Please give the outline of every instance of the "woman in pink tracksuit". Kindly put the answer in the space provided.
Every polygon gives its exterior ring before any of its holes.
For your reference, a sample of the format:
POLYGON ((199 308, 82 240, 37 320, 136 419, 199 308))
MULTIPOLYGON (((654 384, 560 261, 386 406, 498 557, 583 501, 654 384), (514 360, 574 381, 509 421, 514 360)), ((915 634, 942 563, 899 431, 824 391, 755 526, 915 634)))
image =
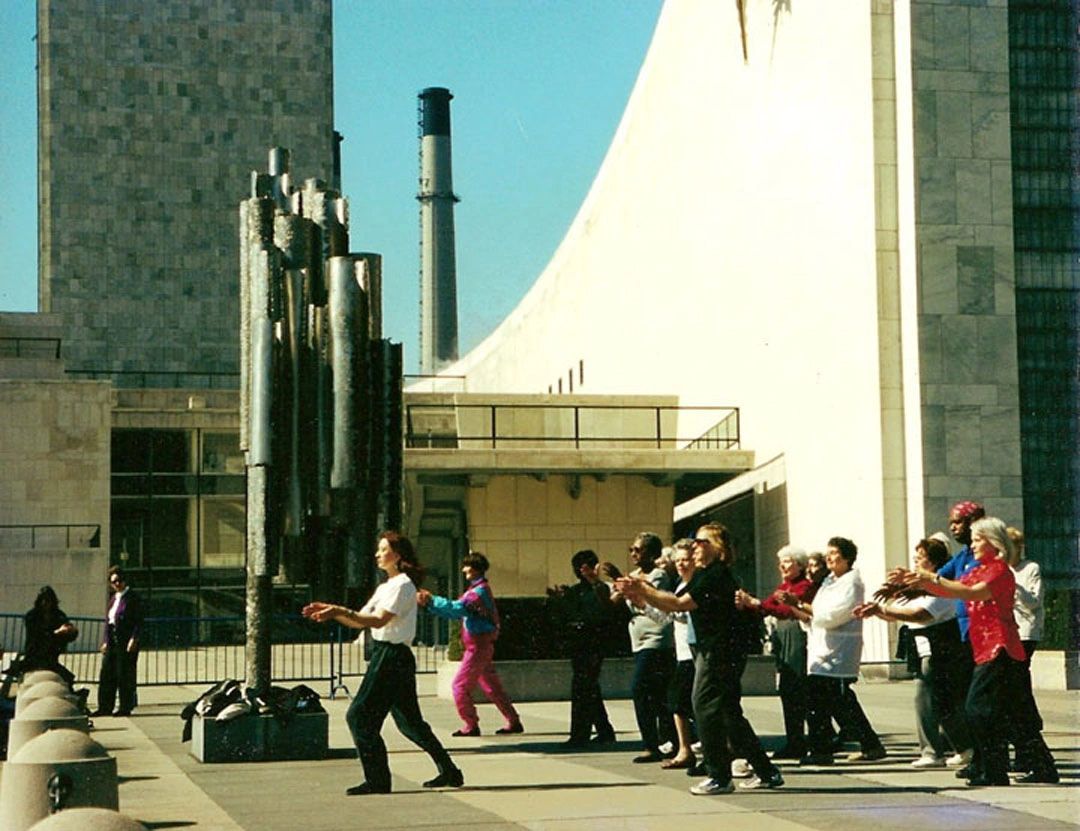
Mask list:
POLYGON ((454 736, 480 736, 477 710, 472 698, 472 688, 478 684, 491 702, 495 704, 506 720, 506 725, 496 730, 497 734, 522 733, 523 729, 519 716, 503 687, 494 667, 494 645, 499 633, 499 615, 486 575, 490 563, 483 554, 471 552, 462 559, 462 572, 468 584, 465 592, 456 600, 435 596, 424 590, 418 592, 417 602, 429 612, 447 619, 462 619, 461 633, 465 651, 453 684, 453 693, 458 712, 464 723, 464 727, 453 732, 454 736))

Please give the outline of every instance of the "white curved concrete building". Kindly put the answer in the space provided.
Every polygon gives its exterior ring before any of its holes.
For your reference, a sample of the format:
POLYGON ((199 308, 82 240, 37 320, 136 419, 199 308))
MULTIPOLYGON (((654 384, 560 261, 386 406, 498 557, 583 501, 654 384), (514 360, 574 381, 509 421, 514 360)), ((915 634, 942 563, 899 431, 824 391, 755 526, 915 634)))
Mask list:
MULTIPOLYGON (((510 317, 445 374, 465 376, 468 392, 674 394, 683 403, 739 406, 742 442, 765 468, 726 484, 713 502, 746 490, 782 488, 786 504, 779 517, 791 541, 815 549, 836 533, 856 540, 867 585, 872 585, 926 533, 943 527, 950 502, 973 497, 1012 522, 1022 517, 1009 130, 1008 20, 1004 2, 969 8, 953 3, 858 0, 809 4, 746 0, 747 60, 743 60, 736 4, 699 0, 668 0, 611 148, 579 213, 551 262, 510 317)), ((710 426, 686 424, 679 435, 694 435, 710 426)))

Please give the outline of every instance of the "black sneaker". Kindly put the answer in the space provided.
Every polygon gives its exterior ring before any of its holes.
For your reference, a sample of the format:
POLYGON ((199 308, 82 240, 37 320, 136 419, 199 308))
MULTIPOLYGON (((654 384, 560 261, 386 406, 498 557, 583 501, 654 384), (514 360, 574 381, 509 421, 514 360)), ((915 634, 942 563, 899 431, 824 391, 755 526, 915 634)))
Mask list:
POLYGON ((433 788, 448 787, 455 788, 463 786, 464 780, 462 771, 455 767, 448 770, 441 772, 434 778, 423 783, 423 787, 428 788, 433 788))
POLYGON ((346 789, 345 793, 349 796, 373 794, 383 794, 390 793, 390 787, 383 788, 377 787, 366 781, 356 785, 352 786, 346 789))
POLYGON ((480 728, 477 726, 470 730, 460 729, 453 731, 451 735, 454 737, 479 737, 481 734, 480 728))
POLYGON ((523 724, 519 721, 514 724, 499 728, 494 732, 498 735, 519 734, 524 732, 523 724))
POLYGON ((810 753, 799 760, 799 766, 824 766, 834 764, 834 757, 830 754, 810 753))

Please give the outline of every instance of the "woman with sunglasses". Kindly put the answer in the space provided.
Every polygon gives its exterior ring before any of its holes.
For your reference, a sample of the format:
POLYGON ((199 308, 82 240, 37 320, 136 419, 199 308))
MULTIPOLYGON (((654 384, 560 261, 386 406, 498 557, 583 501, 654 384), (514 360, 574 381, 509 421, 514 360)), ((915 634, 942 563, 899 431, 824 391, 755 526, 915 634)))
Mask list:
POLYGON ((746 758, 755 774, 739 786, 747 790, 777 788, 784 784, 781 774, 769 758, 741 709, 740 676, 745 657, 735 643, 737 585, 730 568, 735 556, 727 527, 717 523, 709 523, 698 529, 694 539, 695 562, 698 568, 691 580, 679 593, 662 591, 644 580, 622 579, 617 585, 624 595, 640 604, 647 603, 662 611, 690 613, 696 639, 695 676, 692 696, 694 713, 701 741, 706 778, 689 789, 694 795, 719 795, 734 792, 731 776, 732 750, 746 758))

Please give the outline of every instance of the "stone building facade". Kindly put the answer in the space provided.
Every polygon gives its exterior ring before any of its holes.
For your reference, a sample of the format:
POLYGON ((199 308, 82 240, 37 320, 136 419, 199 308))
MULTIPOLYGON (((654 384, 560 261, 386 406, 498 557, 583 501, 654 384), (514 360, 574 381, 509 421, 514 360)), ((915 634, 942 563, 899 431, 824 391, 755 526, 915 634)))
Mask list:
POLYGON ((40 0, 38 7, 39 92, 40 310, 63 316, 65 360, 69 371, 100 373, 122 386, 236 386, 238 367, 238 201, 246 197, 251 171, 265 168, 268 147, 291 147, 294 171, 332 183, 335 174, 332 87, 332 20, 330 0, 153 0, 40 0))

